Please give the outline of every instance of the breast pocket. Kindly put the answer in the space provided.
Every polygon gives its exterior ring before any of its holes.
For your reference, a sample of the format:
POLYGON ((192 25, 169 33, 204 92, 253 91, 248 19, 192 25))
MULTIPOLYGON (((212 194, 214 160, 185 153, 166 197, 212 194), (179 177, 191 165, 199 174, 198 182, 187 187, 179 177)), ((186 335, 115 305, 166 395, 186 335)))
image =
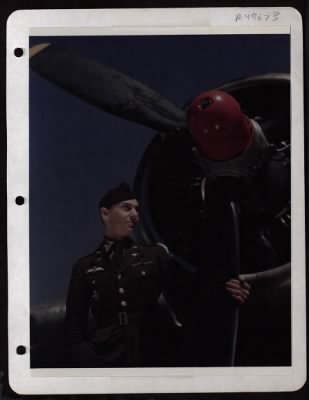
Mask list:
POLYGON ((103 267, 101 266, 96 266, 91 268, 86 275, 86 280, 88 288, 90 293, 90 297, 95 301, 97 300, 105 293, 111 288, 112 282, 112 273, 103 267))
POLYGON ((153 263, 149 263, 145 262, 137 265, 132 265, 131 270, 131 274, 132 288, 134 288, 134 297, 139 305, 143 308, 154 304, 157 300, 160 291, 161 286, 160 281, 160 276, 158 272, 157 265, 153 263))
POLYGON ((132 263, 130 274, 132 278, 139 280, 148 280, 153 279, 157 275, 157 271, 156 266, 152 261, 146 261, 144 262, 140 262, 133 264, 132 263))
POLYGON ((153 293, 157 291, 157 289, 160 285, 160 277, 157 268, 156 264, 144 262, 137 265, 132 265, 131 270, 131 280, 135 289, 136 295, 146 300, 153 297, 153 293))

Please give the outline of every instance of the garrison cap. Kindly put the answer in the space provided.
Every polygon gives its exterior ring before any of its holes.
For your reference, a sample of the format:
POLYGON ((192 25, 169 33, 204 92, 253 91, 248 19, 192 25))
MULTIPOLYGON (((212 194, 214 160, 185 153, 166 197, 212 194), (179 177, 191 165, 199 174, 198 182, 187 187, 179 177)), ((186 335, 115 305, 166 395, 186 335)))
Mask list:
POLYGON ((118 186, 110 190, 103 196, 99 202, 99 208, 106 207, 104 208, 109 208, 118 203, 128 200, 136 199, 136 196, 130 188, 130 187, 127 183, 123 182, 118 186))

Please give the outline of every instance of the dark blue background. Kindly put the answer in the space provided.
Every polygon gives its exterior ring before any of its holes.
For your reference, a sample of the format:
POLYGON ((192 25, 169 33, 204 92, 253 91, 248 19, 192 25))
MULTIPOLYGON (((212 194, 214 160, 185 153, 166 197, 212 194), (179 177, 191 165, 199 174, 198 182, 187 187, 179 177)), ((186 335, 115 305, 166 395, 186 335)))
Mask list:
MULTIPOLYGON (((101 242, 102 228, 98 215, 97 202, 105 191, 124 180, 132 183, 140 160, 146 147, 156 133, 150 129, 108 114, 67 93, 30 70, 30 271, 32 304, 45 303, 63 299, 66 292, 73 262, 80 257, 92 251, 101 242)), ((273 72, 289 72, 289 35, 212 35, 208 36, 78 37, 32 37, 29 44, 48 42, 61 45, 116 68, 151 87, 165 97, 181 107, 190 99, 204 91, 239 78, 273 72)))

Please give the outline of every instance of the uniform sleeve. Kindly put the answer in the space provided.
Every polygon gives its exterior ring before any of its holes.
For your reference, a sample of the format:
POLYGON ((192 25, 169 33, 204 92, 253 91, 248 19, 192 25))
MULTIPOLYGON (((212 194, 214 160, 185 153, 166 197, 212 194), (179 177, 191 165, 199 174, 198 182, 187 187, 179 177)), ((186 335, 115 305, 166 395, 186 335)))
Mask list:
POLYGON ((76 263, 73 268, 68 291, 66 305, 66 311, 65 324, 67 336, 68 346, 73 347, 77 346, 87 340, 87 331, 89 308, 89 295, 86 286, 80 263, 76 263))
POLYGON ((268 270, 255 273, 241 274, 239 278, 250 284, 252 288, 252 292, 250 296, 250 304, 269 304, 281 306, 290 302, 291 290, 291 263, 287 263, 268 270))
POLYGON ((194 274, 181 268, 178 262, 171 255, 167 247, 161 244, 157 244, 158 248, 158 257, 163 279, 163 295, 173 319, 178 323, 182 324, 187 318, 187 313, 189 312, 190 306, 193 300, 193 293, 195 293, 194 287, 194 274))

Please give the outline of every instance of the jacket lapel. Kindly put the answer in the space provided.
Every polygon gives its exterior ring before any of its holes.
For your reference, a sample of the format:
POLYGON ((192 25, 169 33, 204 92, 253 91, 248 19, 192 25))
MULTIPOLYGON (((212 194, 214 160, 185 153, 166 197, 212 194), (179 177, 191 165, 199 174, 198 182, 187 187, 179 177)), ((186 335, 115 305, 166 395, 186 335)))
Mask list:
POLYGON ((137 244, 133 244, 133 246, 128 249, 124 250, 124 251, 121 262, 118 269, 119 272, 122 272, 128 268, 138 260, 143 257, 143 253, 141 249, 137 244))

